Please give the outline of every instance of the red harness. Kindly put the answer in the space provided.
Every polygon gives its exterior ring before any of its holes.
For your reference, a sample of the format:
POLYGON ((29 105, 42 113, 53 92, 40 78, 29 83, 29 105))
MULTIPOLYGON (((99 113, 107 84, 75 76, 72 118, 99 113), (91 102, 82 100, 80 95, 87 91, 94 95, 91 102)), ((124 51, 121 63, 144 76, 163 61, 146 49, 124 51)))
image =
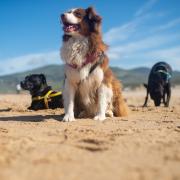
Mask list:
POLYGON ((93 54, 89 55, 91 54, 87 54, 85 60, 80 67, 77 66, 79 65, 75 64, 71 64, 67 63, 67 65, 74 69, 78 69, 78 68, 80 69, 84 67, 86 65, 90 63, 93 63, 95 60, 99 55, 99 53, 95 53, 93 54))

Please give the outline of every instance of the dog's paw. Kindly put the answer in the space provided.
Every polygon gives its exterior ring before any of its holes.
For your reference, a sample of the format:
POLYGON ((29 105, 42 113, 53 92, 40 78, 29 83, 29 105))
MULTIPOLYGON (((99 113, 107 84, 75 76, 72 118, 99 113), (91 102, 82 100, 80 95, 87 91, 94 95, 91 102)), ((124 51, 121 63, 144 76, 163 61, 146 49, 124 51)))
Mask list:
POLYGON ((75 119, 73 115, 66 114, 63 119, 64 122, 70 122, 75 121, 75 119))
POLYGON ((99 121, 104 121, 106 119, 105 115, 96 115, 94 118, 94 120, 99 121))
POLYGON ((106 113, 106 116, 111 117, 111 118, 114 117, 112 110, 108 110, 106 113))

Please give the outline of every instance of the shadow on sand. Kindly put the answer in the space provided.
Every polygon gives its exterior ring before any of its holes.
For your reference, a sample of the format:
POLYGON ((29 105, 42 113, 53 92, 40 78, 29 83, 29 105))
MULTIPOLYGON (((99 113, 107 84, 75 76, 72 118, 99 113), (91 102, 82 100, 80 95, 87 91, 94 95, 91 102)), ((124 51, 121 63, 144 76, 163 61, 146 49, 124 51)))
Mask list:
POLYGON ((0 121, 15 121, 30 122, 40 122, 45 120, 46 119, 53 119, 58 121, 62 121, 64 114, 60 115, 37 115, 27 116, 29 115, 25 116, 12 116, 4 117, 0 117, 0 121))
POLYGON ((0 109, 0 112, 8 112, 12 110, 12 108, 8 108, 4 109, 0 109))

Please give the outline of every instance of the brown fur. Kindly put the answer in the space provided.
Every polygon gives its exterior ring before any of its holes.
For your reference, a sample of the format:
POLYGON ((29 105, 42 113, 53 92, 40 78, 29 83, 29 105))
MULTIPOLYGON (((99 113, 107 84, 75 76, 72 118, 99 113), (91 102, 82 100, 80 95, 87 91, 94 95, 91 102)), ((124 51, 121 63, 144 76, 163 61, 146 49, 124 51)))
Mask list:
MULTIPOLYGON (((112 87, 113 93, 113 114, 116 116, 127 116, 128 114, 128 110, 127 105, 126 105, 122 96, 121 84, 120 83, 115 77, 110 68, 109 67, 109 60, 107 56, 104 59, 102 64, 101 65, 102 70, 103 68, 104 74, 104 78, 103 83, 107 85, 107 87, 112 87)), ((99 27, 96 32, 92 33, 89 38, 90 43, 91 41, 91 45, 90 49, 93 51, 91 52, 101 52, 101 51, 105 52, 107 49, 107 44, 106 46, 102 40, 101 31, 100 29, 101 21, 100 19, 98 26, 99 27)), ((94 14, 96 14, 94 10, 91 9, 91 10, 96 17, 99 16, 94 14)))
MULTIPOLYGON (((107 49, 107 45, 103 42, 102 37, 101 28, 101 24, 102 18, 95 12, 94 8, 90 7, 86 9, 77 9, 75 12, 81 20, 80 24, 80 29, 79 33, 84 36, 88 37, 89 41, 89 54, 104 52, 104 54, 107 49)), ((100 66, 103 70, 104 74, 104 78, 102 83, 104 83, 107 87, 112 88, 113 94, 113 104, 112 110, 114 115, 117 116, 126 116, 128 113, 128 109, 126 105, 122 96, 121 83, 116 79, 111 70, 109 67, 109 60, 107 56, 105 56, 103 62, 100 66)), ((75 98, 75 106, 74 113, 75 111, 75 116, 77 116, 84 110, 83 106, 84 106, 81 100, 81 96, 77 90, 75 98)), ((93 92, 95 90, 92 90, 94 97, 90 97, 94 99, 96 105, 97 103, 98 105, 98 95, 97 91, 93 92)), ((98 60, 98 58, 96 58, 93 63, 94 65, 98 60)), ((89 112, 85 112, 86 116, 89 112)))
POLYGON ((111 87, 113 91, 113 112, 114 116, 118 116, 116 117, 123 116, 127 116, 128 114, 128 110, 127 106, 124 101, 122 94, 121 84, 119 80, 117 80, 110 68, 107 68, 105 72, 104 73, 104 78, 103 83, 107 85, 107 87, 111 87))
POLYGON ((128 108, 123 98, 122 94, 121 85, 119 81, 115 78, 114 78, 112 82, 113 94, 113 110, 114 116, 118 116, 116 117, 123 116, 127 116, 128 114, 128 108))
MULTIPOLYGON (((102 70, 103 68, 104 74, 104 78, 103 83, 107 85, 107 87, 111 87, 113 91, 113 112, 115 116, 127 116, 128 112, 128 108, 124 101, 123 97, 122 96, 121 83, 117 80, 109 67, 109 60, 107 56, 105 56, 105 57, 102 64, 101 65, 102 70)), ((96 15, 96 14, 93 8, 90 8, 90 10, 94 16, 98 17, 99 21, 95 23, 99 24, 96 26, 97 28, 95 32, 91 33, 89 38, 90 44, 90 49, 92 53, 95 52, 99 52, 103 51, 104 53, 107 49, 107 45, 102 41, 101 28, 100 30, 101 20, 100 16, 96 15)))

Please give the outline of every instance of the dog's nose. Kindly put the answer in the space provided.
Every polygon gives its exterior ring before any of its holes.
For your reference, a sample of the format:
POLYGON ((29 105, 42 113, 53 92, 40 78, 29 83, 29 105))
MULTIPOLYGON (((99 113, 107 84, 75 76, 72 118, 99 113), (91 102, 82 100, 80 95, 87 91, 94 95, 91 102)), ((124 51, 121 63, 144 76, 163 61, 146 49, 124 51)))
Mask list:
POLYGON ((61 19, 64 19, 65 18, 65 14, 61 14, 61 19))
POLYGON ((25 83, 26 82, 22 81, 20 83, 21 88, 23 88, 23 87, 25 83))

